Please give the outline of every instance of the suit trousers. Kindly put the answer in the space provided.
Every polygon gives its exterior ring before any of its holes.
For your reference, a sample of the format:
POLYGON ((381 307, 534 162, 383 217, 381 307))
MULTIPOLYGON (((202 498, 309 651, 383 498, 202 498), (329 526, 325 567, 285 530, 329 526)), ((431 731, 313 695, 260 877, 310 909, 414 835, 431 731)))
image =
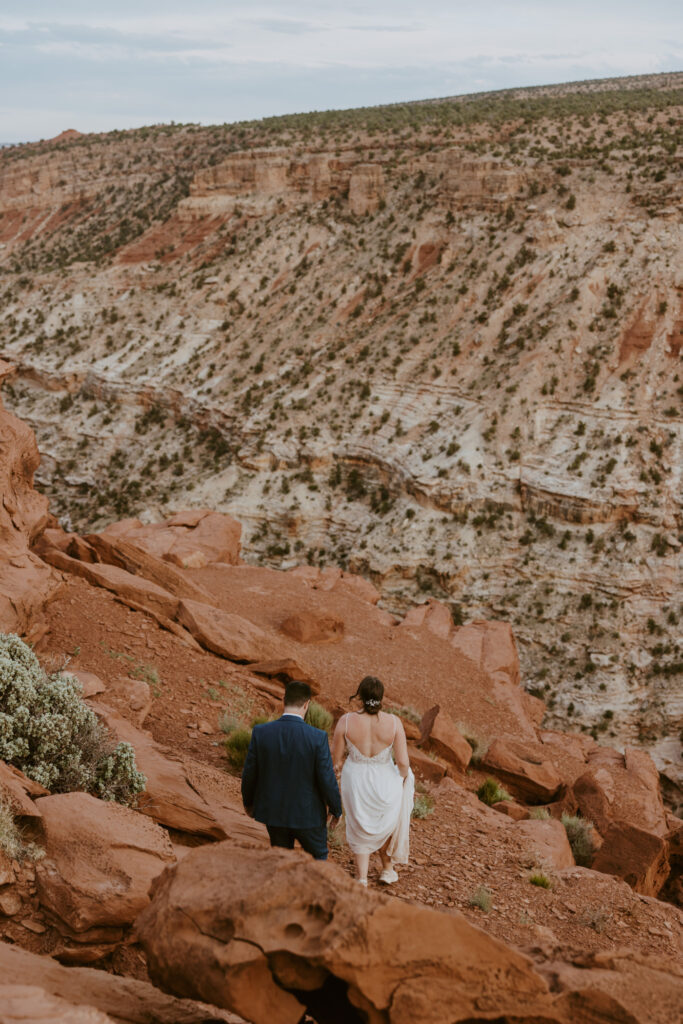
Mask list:
POLYGON ((271 847, 279 847, 293 850, 296 839, 303 849, 317 860, 326 860, 328 856, 327 827, 323 825, 318 827, 303 829, 297 829, 284 827, 266 826, 269 834, 271 847))

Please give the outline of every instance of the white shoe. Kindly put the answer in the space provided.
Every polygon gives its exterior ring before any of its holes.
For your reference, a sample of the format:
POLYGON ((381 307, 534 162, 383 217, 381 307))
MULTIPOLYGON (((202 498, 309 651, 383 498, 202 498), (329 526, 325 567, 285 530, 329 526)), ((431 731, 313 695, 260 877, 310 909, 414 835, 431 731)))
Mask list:
POLYGON ((399 879, 398 873, 392 868, 387 868, 382 871, 379 877, 379 881, 385 884, 392 884, 398 881, 399 879))
POLYGON ((366 887, 368 886, 368 882, 367 878, 363 879, 364 878, 358 878, 357 881, 359 885, 366 887))

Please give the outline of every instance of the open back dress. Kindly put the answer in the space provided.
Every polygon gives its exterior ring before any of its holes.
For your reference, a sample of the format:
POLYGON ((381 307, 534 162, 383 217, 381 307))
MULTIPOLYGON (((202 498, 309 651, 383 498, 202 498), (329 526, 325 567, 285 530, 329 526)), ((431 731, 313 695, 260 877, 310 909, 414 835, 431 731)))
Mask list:
POLYGON ((396 730, 391 744, 372 756, 363 755, 347 736, 348 717, 345 723, 345 738, 347 753, 341 776, 341 791, 348 845, 353 853, 372 853, 382 848, 389 838, 390 842, 387 852, 394 862, 404 864, 409 860, 409 827, 414 798, 414 776, 410 769, 404 783, 392 756, 396 730))

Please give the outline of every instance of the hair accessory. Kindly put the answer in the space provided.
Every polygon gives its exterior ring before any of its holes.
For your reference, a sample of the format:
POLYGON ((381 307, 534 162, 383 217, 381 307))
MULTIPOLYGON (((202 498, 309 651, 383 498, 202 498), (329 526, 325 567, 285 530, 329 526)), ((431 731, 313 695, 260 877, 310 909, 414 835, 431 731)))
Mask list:
POLYGON ((364 701, 364 704, 370 706, 379 706, 381 703, 381 701, 376 699, 369 699, 364 701))

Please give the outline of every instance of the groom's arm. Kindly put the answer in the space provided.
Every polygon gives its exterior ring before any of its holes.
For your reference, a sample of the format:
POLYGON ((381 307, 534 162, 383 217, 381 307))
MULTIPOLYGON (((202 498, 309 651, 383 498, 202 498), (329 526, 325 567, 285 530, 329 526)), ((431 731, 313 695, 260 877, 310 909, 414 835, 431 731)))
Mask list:
POLYGON ((258 777, 258 766, 257 751, 254 731, 252 735, 249 745, 242 773, 241 784, 241 790, 243 803, 246 811, 251 817, 252 815, 258 777))
POLYGON ((341 799, 332 761, 327 735, 323 733, 316 749, 316 777, 318 786, 327 807, 334 818, 341 818, 342 810, 341 799))

